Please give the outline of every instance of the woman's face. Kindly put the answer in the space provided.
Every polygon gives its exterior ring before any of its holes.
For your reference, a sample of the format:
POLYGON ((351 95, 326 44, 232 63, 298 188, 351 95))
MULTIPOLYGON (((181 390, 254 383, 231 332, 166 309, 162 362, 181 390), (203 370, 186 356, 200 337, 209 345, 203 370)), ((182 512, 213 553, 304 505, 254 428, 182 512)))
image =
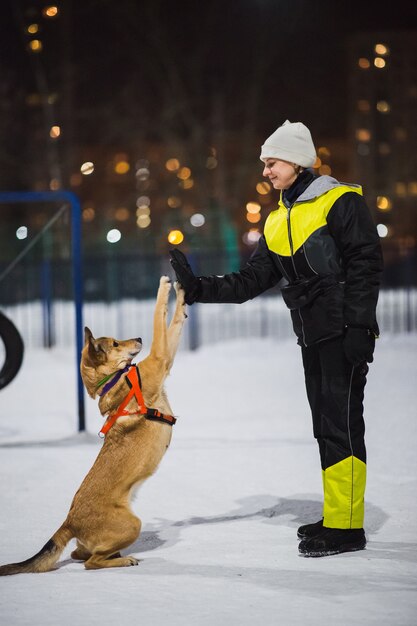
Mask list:
POLYGON ((271 158, 267 158, 265 161, 265 166, 263 172, 263 176, 268 178, 275 189, 282 190, 288 189, 290 187, 297 177, 297 173, 293 164, 279 159, 271 158))

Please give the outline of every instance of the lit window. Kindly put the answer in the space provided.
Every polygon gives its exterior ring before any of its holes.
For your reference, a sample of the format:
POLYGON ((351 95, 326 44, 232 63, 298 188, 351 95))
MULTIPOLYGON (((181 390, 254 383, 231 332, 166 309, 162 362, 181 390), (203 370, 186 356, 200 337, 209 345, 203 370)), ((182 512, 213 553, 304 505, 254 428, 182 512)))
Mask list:
POLYGON ((398 127, 394 129, 395 138, 399 141, 406 141, 407 139, 407 132, 404 128, 398 127))
POLYGON ((92 207, 87 207, 83 209, 82 214, 83 221, 88 222, 86 223, 93 221, 95 217, 95 209, 92 207))
POLYGON ((150 172, 148 168, 147 167, 138 168, 135 174, 136 178, 140 181, 145 181, 149 178, 150 174, 150 172))
POLYGON ((53 18, 57 16, 58 14, 58 7, 54 5, 44 7, 42 12, 43 16, 47 18, 53 18))
POLYGON ((54 125, 56 126, 52 126, 49 133, 51 138, 54 139, 58 138, 60 136, 61 132, 60 126, 54 125))
POLYGON ((392 206, 392 202, 391 201, 388 197, 384 196, 378 196, 377 199, 377 206, 379 210, 383 211, 387 211, 391 210, 392 206))
POLYGON ((264 181, 260 181, 256 186, 256 189, 259 194, 262 195, 267 195, 271 190, 271 186, 268 182, 264 181))
POLYGON ((376 54, 382 56, 388 55, 389 54, 389 50, 387 46, 383 44, 379 43, 380 44, 376 44, 374 49, 376 54))
POLYGON ((256 214, 260 212, 261 209, 261 205, 259 203, 255 202, 248 202, 246 205, 246 209, 248 213, 252 214, 256 214))
POLYGON ((359 111, 364 112, 369 112, 371 107, 370 108, 370 103, 368 100, 362 99, 357 102, 357 107, 359 111))
POLYGON ((261 220, 261 216, 260 213, 250 213, 248 212, 246 216, 247 221, 248 221, 251 223, 257 223, 261 220))
POLYGON ((144 205, 139 207, 138 207, 136 211, 136 215, 137 217, 144 216, 149 216, 150 214, 150 210, 149 206, 144 205))
POLYGON ((194 185, 194 183, 193 179, 190 178, 186 180, 182 180, 179 182, 179 186, 184 189, 191 189, 194 185))
POLYGON ((34 24, 30 24, 27 28, 28 33, 32 34, 36 34, 39 30, 39 25, 35 23, 34 24))
POLYGON ((138 207, 149 206, 150 204, 150 198, 147 196, 141 196, 137 198, 136 202, 136 206, 138 207))
POLYGON ((376 57, 374 60, 374 64, 376 68, 381 69, 385 67, 386 65, 386 60, 380 57, 376 57))
POLYGON ((191 172, 190 168, 186 167, 183 167, 178 171, 177 176, 177 177, 184 181, 190 178, 191 174, 191 172))
POLYGON ((384 101, 378 101, 376 106, 377 110, 381 113, 389 113, 391 109, 390 105, 388 102, 384 101))
POLYGON ((116 174, 123 175, 127 173, 130 169, 130 164, 125 160, 119 160, 114 166, 114 170, 116 174))
POLYGON ((32 93, 27 96, 26 97, 26 104, 29 106, 37 106, 41 104, 41 98, 39 94, 35 93, 32 93))
POLYGON ((178 170, 180 166, 180 163, 178 159, 174 158, 171 158, 166 161, 165 166, 168 171, 173 171, 171 172, 178 170))
POLYGON ((320 157, 325 158, 329 158, 331 155, 330 149, 325 146, 322 146, 318 148, 318 153, 320 157))
POLYGON ((369 142, 371 138, 371 134, 369 130, 365 129, 361 128, 363 129, 357 129, 356 132, 356 139, 361 142, 369 142))
POLYGON ((379 152, 382 156, 386 156, 390 154, 391 152, 391 148, 389 144, 384 142, 383 142, 379 144, 378 148, 379 152))
POLYGON ((370 61, 366 58, 360 58, 358 61, 358 66, 362 69, 369 69, 370 65, 370 61))
POLYGON ((207 169, 214 169, 217 167, 218 163, 217 158, 216 160, 215 156, 209 156, 206 161, 206 165, 207 169))
POLYGON ((175 196, 171 196, 167 199, 167 203, 170 208, 178 208, 181 204, 181 199, 175 196))
POLYGON ((407 193, 407 191, 406 184, 403 182, 397 182, 395 186, 396 194, 399 197, 406 197, 407 193))
POLYGON ((91 175, 94 171, 94 164, 91 162, 86 162, 81 165, 80 170, 83 175, 91 175))
POLYGON ((129 218, 130 213, 128 209, 124 207, 120 207, 116 209, 115 214, 115 219, 122 222, 127 221, 129 218))
POLYGON ((139 215, 136 222, 138 227, 142 229, 146 228, 150 225, 151 221, 149 215, 139 215))
POLYGON ((408 188, 409 194, 413 196, 417 196, 417 181, 413 181, 408 184, 408 188))
POLYGON ((38 39, 34 39, 29 42, 29 49, 33 52, 37 52, 35 53, 41 52, 43 47, 42 42, 38 39))

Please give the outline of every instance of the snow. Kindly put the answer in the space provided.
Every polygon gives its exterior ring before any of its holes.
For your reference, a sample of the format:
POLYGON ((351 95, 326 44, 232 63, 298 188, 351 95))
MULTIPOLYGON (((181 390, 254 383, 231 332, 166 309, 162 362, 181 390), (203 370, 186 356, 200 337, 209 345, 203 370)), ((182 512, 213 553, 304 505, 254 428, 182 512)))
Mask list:
MULTIPOLYGON (((70 561, 71 544, 67 547, 55 572, 0 578, 0 622, 8 626, 73 624, 89 626, 115 624, 225 626, 266 625, 384 625, 409 626, 417 623, 417 432, 416 403, 417 335, 384 335, 377 343, 375 362, 371 365, 365 399, 368 460, 367 502, 365 528, 369 544, 364 551, 311 560, 298 556, 296 532, 298 525, 321 518, 321 471, 305 394, 300 354, 294 340, 240 340, 208 346, 194 352, 180 351, 166 386, 177 420, 170 447, 155 475, 143 485, 132 506, 143 522, 141 538, 127 551, 141 559, 138 567, 108 570, 86 571, 82 564, 70 561)), ((97 455, 101 443, 96 434, 102 424, 95 401, 87 400, 87 433, 77 433, 75 368, 76 358, 72 351, 61 348, 49 351, 28 349, 22 369, 14 382, 0 392, 0 563, 23 560, 37 552, 63 521, 75 491, 97 455)))

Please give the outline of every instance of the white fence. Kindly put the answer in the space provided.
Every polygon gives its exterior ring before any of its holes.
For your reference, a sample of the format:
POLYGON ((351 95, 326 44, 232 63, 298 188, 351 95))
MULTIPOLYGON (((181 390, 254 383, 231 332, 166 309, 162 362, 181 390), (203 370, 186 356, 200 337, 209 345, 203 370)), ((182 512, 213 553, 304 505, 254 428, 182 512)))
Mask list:
MULTIPOLYGON (((189 319, 185 327, 181 348, 186 349, 232 339, 256 337, 270 337, 278 340, 293 336, 289 312, 279 295, 258 298, 240 305, 232 304, 196 304, 188 308, 189 319)), ((143 337, 145 347, 151 339, 154 301, 124 300, 116 303, 86 303, 83 310, 84 324, 90 327, 95 336, 113 336, 121 339, 138 336, 143 337)), ((417 331, 417 289, 401 290, 383 290, 380 294, 377 312, 381 333, 400 333, 417 331)), ((45 323, 45 311, 40 301, 28 304, 2 308, 3 312, 12 319, 19 330, 27 347, 41 347, 44 343, 45 323)), ((54 301, 51 316, 55 345, 65 347, 75 344, 75 318, 74 307, 72 302, 54 301)), ((173 305, 173 296, 170 302, 170 309, 173 305)))

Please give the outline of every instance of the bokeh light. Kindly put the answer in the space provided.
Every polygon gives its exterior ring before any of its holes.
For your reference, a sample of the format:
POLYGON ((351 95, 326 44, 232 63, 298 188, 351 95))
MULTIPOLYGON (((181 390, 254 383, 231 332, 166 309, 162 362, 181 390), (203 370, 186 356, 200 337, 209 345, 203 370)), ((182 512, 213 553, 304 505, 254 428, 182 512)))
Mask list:
POLYGON ((28 230, 26 226, 20 226, 16 231, 16 235, 17 239, 22 240, 28 237, 28 230))
POLYGON ((53 18, 57 16, 59 12, 58 6, 54 5, 50 5, 45 7, 44 7, 42 11, 43 16, 47 18, 53 18))
POLYGON ((256 186, 256 191, 261 195, 267 195, 271 190, 271 184, 266 181, 260 181, 256 186))
POLYGON ((248 202, 246 205, 246 209, 248 213, 252 214, 256 214, 260 212, 261 208, 261 205, 257 202, 248 202))
POLYGON ((378 196, 377 199, 377 206, 379 210, 383 211, 387 211, 391 210, 392 206, 392 202, 391 201, 388 197, 384 196, 378 196))
POLYGON ((190 218, 190 222, 192 226, 196 227, 200 227, 204 225, 205 223, 205 218, 203 214, 199 213, 194 213, 190 218))
POLYGON ((123 175, 130 171, 130 164, 125 160, 119 160, 114 166, 114 170, 116 174, 123 175))
POLYGON ((180 167, 180 163, 178 159, 174 158, 171 158, 166 161, 165 166, 167 170, 172 172, 177 171, 180 167))
POLYGON ((379 237, 383 238, 387 237, 389 232, 388 227, 384 224, 378 224, 377 226, 377 230, 379 237))
POLYGON ((121 234, 120 230, 116 229, 112 229, 110 230, 109 230, 106 236, 107 241, 110 243, 116 243, 120 240, 122 235, 121 234))
POLYGON ((80 168, 81 173, 86 176, 89 175, 91 175, 94 171, 94 166, 93 162, 88 161, 83 163, 80 168))
POLYGON ((251 229, 243 235, 242 239, 245 244, 251 246, 255 245, 258 241, 261 236, 261 235, 260 231, 256 228, 252 229, 251 229))
POLYGON ((168 235, 168 242, 173 245, 178 245, 183 242, 184 238, 184 237, 183 233, 179 230, 171 230, 169 234, 168 235))
POLYGON ((58 138, 59 137, 61 133, 61 129, 60 126, 56 125, 55 125, 53 126, 52 126, 49 133, 51 138, 54 139, 58 138))
POLYGON ((28 45, 30 50, 37 53, 42 51, 43 46, 41 40, 37 39, 34 39, 30 41, 28 45))
POLYGON ((137 220, 136 222, 138 227, 142 229, 146 228, 150 225, 151 221, 150 215, 146 214, 140 214, 137 216, 137 220))

